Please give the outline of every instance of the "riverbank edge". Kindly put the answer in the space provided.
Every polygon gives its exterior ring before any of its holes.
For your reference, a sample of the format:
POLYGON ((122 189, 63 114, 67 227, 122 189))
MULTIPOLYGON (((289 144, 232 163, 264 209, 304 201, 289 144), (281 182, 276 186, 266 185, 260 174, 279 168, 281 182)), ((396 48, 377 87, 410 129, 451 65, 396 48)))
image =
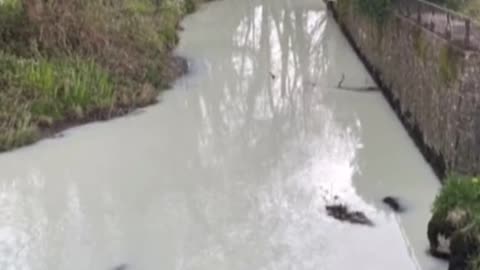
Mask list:
POLYGON ((133 102, 130 104, 118 105, 113 109, 104 109, 100 108, 89 113, 81 118, 67 119, 63 121, 54 122, 50 126, 41 128, 39 136, 32 143, 21 146, 3 152, 14 151, 23 147, 30 146, 43 140, 57 136, 62 136, 61 133, 68 129, 86 124, 98 122, 104 122, 127 115, 139 109, 145 108, 152 105, 158 104, 160 95, 165 91, 171 90, 171 84, 189 72, 187 59, 174 54, 174 48, 169 51, 167 56, 168 60, 167 62, 169 75, 164 82, 168 85, 166 88, 158 89, 152 89, 155 93, 155 98, 143 103, 133 102))
POLYGON ((420 128, 415 124, 410 124, 408 120, 408 116, 402 113, 400 101, 395 98, 391 90, 381 79, 379 74, 356 43, 346 26, 339 18, 338 12, 335 7, 334 2, 329 0, 323 0, 323 1, 327 7, 327 10, 331 12, 332 16, 358 57, 374 80, 380 89, 383 95, 393 110, 412 140, 413 140, 417 148, 422 154, 424 158, 430 166, 435 174, 441 182, 445 177, 447 172, 444 158, 440 155, 435 153, 434 149, 427 145, 424 140, 420 128))

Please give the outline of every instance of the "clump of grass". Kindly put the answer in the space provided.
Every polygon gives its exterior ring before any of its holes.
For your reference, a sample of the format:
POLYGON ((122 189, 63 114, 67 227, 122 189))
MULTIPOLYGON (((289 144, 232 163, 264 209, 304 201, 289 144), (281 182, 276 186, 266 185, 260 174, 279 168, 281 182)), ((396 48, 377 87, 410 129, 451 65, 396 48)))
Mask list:
POLYGON ((157 3, 153 1, 132 0, 125 2, 125 9, 131 13, 134 14, 150 14, 157 11, 160 6, 160 1, 157 3))
POLYGON ((70 111, 87 111, 91 107, 99 108, 109 106, 113 103, 114 97, 114 82, 110 75, 93 61, 78 59, 60 59, 48 60, 44 58, 34 59, 21 59, 10 55, 0 54, 0 66, 3 72, 0 78, 7 86, 12 88, 13 95, 23 94, 24 98, 28 98, 31 105, 31 113, 35 115, 47 115, 57 119, 61 119, 69 115, 70 111))
POLYGON ((41 59, 38 61, 21 61, 14 69, 15 79, 23 89, 30 89, 38 98, 32 107, 32 112, 36 115, 48 115, 56 119, 61 119, 74 113, 75 117, 80 117, 91 108, 104 108, 112 105, 114 98, 114 83, 109 74, 92 61, 79 59, 64 61, 65 60, 49 61, 41 59))
MULTIPOLYGON (((2 25, 6 24, 10 24, 16 21, 18 21, 21 11, 21 5, 20 1, 16 0, 3 0, 1 4, 0 5, 0 20, 2 23, 2 25)), ((8 26, 11 27, 11 25, 8 26)))
POLYGON ((478 216, 480 219, 480 179, 476 177, 465 176, 452 174, 453 175, 448 176, 443 187, 441 192, 437 197, 434 203, 433 212, 444 214, 453 209, 458 208, 468 211, 473 216, 478 216))
POLYGON ((49 60, 44 58, 34 59, 25 59, 6 54, 0 54, 0 83, 2 87, 1 96, 0 118, 1 122, 0 131, 0 150, 5 150, 32 142, 37 138, 40 129, 50 127, 57 122, 81 119, 93 111, 100 110, 106 111, 114 105, 115 99, 115 81, 108 73, 92 61, 79 59, 59 59, 49 60))
MULTIPOLYGON (((32 124, 31 115, 28 111, 23 108, 13 108, 13 106, 9 106, 6 110, 4 107, 0 114, 0 151, 5 151, 17 147, 31 143, 38 139, 40 135, 40 133, 36 126, 32 124)), ((20 105, 19 103, 14 105, 20 105)), ((4 99, 3 95, 1 98, 4 99)))
POLYGON ((451 237, 450 248, 451 252, 450 257, 450 267, 457 269, 476 270, 480 269, 480 179, 477 177, 452 174, 447 178, 443 187, 436 199, 433 206, 433 211, 434 215, 429 224, 428 233, 431 246, 436 249, 435 239, 438 233, 451 237))

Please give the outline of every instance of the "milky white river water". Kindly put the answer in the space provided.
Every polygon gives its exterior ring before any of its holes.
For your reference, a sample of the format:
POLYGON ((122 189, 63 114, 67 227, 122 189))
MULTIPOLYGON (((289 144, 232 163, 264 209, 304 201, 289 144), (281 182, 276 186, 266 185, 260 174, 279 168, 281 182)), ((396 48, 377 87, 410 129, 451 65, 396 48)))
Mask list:
POLYGON ((224 0, 203 6, 197 13, 186 18, 178 53, 189 60, 191 73, 175 83, 172 90, 162 94, 160 103, 125 117, 102 123, 95 123, 65 131, 64 137, 45 140, 32 146, 0 155, 0 270, 107 270, 115 267, 130 270, 258 270, 262 269, 301 270, 431 270, 446 269, 445 265, 427 256, 426 226, 432 201, 439 188, 438 181, 379 92, 359 93, 335 89, 343 73, 345 77, 344 87, 362 87, 374 84, 320 0, 224 0), (345 224, 326 216, 324 206, 335 198, 355 210, 364 211, 375 223, 374 227, 345 224), (381 198, 387 195, 398 196, 409 210, 398 216, 382 205, 381 198))

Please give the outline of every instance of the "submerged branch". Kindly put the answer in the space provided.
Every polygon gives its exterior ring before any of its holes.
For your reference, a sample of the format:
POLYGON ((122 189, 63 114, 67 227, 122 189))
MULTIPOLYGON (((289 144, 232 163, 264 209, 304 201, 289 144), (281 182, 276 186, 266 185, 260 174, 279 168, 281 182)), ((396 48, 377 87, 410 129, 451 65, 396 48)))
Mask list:
POLYGON ((342 76, 340 80, 337 85, 337 88, 340 90, 350 91, 361 92, 367 92, 378 91, 380 90, 379 87, 375 86, 355 87, 349 87, 343 86, 343 82, 345 81, 345 74, 342 73, 342 76))

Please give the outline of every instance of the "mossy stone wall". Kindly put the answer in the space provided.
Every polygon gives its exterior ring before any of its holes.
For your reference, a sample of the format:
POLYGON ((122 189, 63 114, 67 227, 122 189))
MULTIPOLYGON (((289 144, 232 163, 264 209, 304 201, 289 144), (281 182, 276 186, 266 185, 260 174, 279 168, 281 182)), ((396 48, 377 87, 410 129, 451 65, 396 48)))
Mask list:
POLYGON ((416 135, 428 151, 433 163, 440 164, 443 172, 454 171, 469 174, 478 174, 480 170, 480 56, 477 52, 465 51, 442 38, 393 12, 381 25, 355 11, 355 0, 337 0, 333 7, 337 12, 339 21, 348 33, 358 49, 385 87, 388 96, 398 105, 397 112, 411 133, 416 135))

